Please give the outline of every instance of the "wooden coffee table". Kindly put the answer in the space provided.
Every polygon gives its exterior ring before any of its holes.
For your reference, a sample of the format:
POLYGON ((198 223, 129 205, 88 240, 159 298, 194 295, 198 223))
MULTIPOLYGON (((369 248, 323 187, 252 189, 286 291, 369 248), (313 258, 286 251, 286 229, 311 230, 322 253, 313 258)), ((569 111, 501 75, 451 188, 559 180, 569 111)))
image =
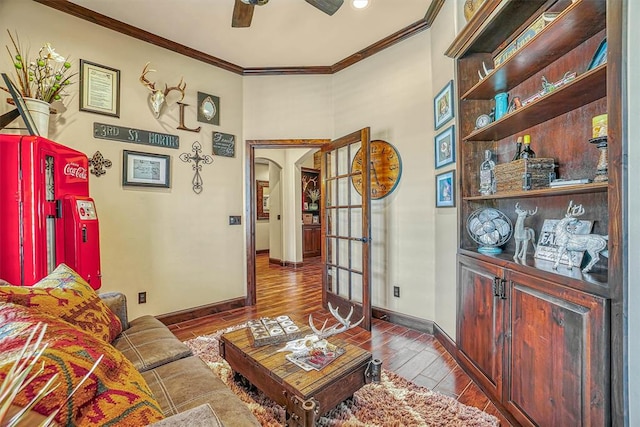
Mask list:
POLYGON ((328 341, 345 349, 344 353, 321 370, 306 371, 285 359, 287 352, 276 352, 285 345, 278 344, 254 347, 249 328, 222 334, 220 341, 220 353, 236 373, 240 374, 274 401, 286 409, 287 426, 313 426, 317 417, 322 415, 350 397, 366 383, 379 380, 380 361, 373 362, 371 353, 340 339, 336 336, 330 337, 328 341))

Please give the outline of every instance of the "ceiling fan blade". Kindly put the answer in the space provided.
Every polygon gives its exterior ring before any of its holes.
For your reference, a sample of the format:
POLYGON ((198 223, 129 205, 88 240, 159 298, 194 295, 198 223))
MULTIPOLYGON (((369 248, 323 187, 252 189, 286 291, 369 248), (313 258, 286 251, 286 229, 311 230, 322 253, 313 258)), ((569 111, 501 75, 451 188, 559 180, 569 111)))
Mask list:
POLYGON ((249 27, 251 23, 254 10, 254 5, 245 3, 240 0, 235 0, 234 11, 233 9, 232 27, 242 28, 249 27))
POLYGON ((329 15, 333 15, 343 4, 344 0, 306 0, 306 2, 310 4, 325 13, 329 15))

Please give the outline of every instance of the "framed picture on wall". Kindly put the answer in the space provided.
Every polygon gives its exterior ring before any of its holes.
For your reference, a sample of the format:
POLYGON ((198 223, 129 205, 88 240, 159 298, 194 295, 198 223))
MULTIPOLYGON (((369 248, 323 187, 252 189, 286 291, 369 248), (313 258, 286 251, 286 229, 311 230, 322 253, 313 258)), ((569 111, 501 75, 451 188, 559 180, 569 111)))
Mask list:
POLYGON ((451 125, 450 127, 435 136, 435 168, 439 168, 455 162, 455 125, 451 125))
POLYGON ((256 196, 257 218, 259 220, 269 220, 269 181, 256 180, 256 196))
POLYGON ((436 130, 440 128, 454 117, 453 90, 453 80, 450 80, 436 96, 434 99, 434 125, 436 130))
POLYGON ((136 186, 157 187, 170 188, 170 156, 124 150, 123 153, 123 186, 136 186))
POLYGON ((455 169, 450 171, 436 175, 436 207, 455 207, 455 169))
POLYGON ((80 110, 109 116, 120 117, 120 71, 116 69, 97 64, 80 59, 80 110))

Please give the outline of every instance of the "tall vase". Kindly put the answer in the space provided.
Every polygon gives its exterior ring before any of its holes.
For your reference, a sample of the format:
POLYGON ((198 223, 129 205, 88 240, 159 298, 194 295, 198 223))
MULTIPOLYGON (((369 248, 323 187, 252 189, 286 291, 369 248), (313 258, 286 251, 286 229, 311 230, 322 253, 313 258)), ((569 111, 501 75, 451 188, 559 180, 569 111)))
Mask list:
POLYGON ((24 98, 25 103, 36 127, 39 135, 45 138, 48 138, 49 128, 50 104, 44 101, 32 98, 24 98))

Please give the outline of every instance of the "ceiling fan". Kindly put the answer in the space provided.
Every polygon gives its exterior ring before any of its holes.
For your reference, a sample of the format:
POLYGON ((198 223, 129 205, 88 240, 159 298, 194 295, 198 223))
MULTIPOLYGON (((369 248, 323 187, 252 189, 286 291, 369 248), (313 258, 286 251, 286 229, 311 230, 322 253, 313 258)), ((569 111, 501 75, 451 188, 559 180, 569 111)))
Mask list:
MULTIPOLYGON (((232 22, 232 27, 249 27, 251 24, 254 8, 255 5, 261 6, 266 4, 270 0, 235 0, 232 22)), ((305 1, 328 15, 333 15, 343 4, 344 0, 305 0, 305 1)))

